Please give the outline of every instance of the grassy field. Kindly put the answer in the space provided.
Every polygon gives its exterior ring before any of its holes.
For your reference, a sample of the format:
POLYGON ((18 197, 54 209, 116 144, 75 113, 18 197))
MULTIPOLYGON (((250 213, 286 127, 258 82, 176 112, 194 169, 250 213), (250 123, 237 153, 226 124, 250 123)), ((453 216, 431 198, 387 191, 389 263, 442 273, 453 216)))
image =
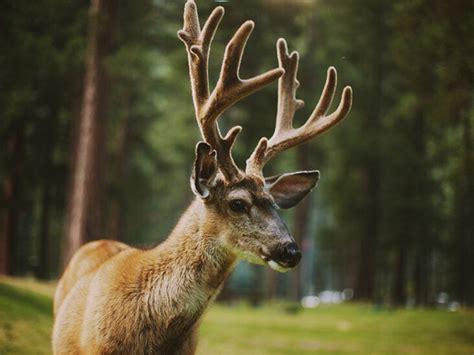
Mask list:
POLYGON ((32 288, 33 283, 28 281, 25 289, 12 285, 20 282, 13 280, 7 281, 0 279, 0 354, 51 354, 50 338, 52 323, 52 310, 51 297, 44 292, 40 293, 34 292, 27 288, 32 288))
MULTIPOLYGON (((245 306, 227 307, 216 305, 207 313, 202 324, 200 342, 198 350, 199 355, 253 354, 257 355, 274 354, 444 354, 474 354, 474 313, 466 311, 453 313, 433 310, 377 310, 373 306, 357 305, 330 306, 301 311, 295 314, 286 313, 282 306, 274 305, 256 309, 245 306)), ((0 279, 0 354, 50 354, 51 304, 52 284, 39 284, 30 280, 0 279)))

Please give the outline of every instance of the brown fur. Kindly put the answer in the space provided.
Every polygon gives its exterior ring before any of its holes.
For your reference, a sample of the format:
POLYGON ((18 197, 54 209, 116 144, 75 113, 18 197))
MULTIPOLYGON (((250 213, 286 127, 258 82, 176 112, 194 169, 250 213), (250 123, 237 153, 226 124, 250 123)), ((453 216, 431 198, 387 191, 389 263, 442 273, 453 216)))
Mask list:
POLYGON ((84 245, 73 258, 60 281, 55 297, 55 323, 53 333, 54 354, 193 354, 196 346, 196 334, 200 317, 215 297, 241 254, 254 261, 262 263, 258 256, 260 249, 276 247, 287 235, 278 238, 279 220, 275 222, 271 197, 264 190, 262 181, 248 176, 245 180, 229 186, 219 179, 213 189, 212 200, 206 201, 196 198, 165 242, 150 250, 139 250, 114 241, 97 241, 84 245), (233 215, 226 202, 237 195, 250 200, 253 205, 247 217, 233 215))
POLYGON ((122 251, 130 248, 130 247, 120 242, 108 240, 102 240, 89 243, 85 245, 73 256, 59 282, 55 291, 54 314, 56 315, 60 306, 63 302, 66 296, 80 278, 87 274, 93 272, 107 260, 111 257, 122 251))

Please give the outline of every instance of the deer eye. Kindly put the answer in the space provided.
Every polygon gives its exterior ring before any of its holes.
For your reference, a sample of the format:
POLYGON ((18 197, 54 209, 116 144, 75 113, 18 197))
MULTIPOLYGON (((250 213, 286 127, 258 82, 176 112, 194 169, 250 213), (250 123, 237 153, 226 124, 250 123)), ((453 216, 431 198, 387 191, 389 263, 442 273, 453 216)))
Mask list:
POLYGON ((231 200, 229 203, 229 207, 233 212, 238 213, 245 213, 248 211, 249 207, 248 203, 244 200, 240 199, 234 199, 236 200, 231 200))

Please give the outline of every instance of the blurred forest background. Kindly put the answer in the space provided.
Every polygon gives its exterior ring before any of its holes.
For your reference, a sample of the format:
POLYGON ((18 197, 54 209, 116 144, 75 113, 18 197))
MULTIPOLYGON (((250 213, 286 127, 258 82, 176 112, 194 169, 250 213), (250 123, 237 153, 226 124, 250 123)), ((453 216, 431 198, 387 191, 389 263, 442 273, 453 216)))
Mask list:
MULTIPOLYGON (((300 268, 283 275, 262 267, 240 264, 224 291, 223 298, 245 297, 257 303, 272 298, 296 299, 326 290, 352 290, 355 300, 423 305, 436 304, 442 292, 465 306, 474 305, 474 40, 474 8, 472 0, 230 0, 219 3, 227 9, 211 50, 210 77, 216 79, 225 44, 243 20, 252 19, 257 23, 243 58, 242 75, 247 78, 277 65, 275 43, 280 36, 287 38, 290 49, 301 52, 299 97, 307 103, 295 119, 301 123, 311 112, 321 92, 327 67, 334 65, 339 73, 338 99, 343 85, 352 85, 355 100, 348 119, 313 142, 284 155, 267 168, 267 175, 300 169, 320 169, 322 176, 319 186, 299 207, 284 216, 304 251, 300 268)), ((58 277, 68 256, 84 241, 107 237, 135 244, 150 244, 165 238, 192 197, 189 180, 198 132, 193 113, 185 48, 175 35, 182 26, 183 1, 151 0, 124 1, 2 0, 0 22, 0 274, 33 275, 44 280, 58 277)), ((233 152, 241 166, 261 136, 272 135, 276 110, 277 88, 276 83, 237 104, 225 114, 224 126, 239 124, 245 127, 233 152)), ((198 0, 202 20, 217 2, 198 0)))

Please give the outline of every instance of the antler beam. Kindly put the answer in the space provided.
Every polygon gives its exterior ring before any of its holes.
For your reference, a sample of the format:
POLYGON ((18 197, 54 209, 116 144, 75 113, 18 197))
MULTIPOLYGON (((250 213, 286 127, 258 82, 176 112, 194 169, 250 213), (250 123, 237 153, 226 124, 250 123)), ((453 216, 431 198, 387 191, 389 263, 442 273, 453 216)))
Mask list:
POLYGON ((241 126, 236 126, 229 130, 226 136, 222 137, 216 121, 225 110, 240 100, 267 85, 281 76, 285 71, 281 68, 276 68, 250 79, 241 79, 239 75, 240 64, 246 43, 254 27, 254 23, 250 21, 245 22, 236 32, 227 45, 223 60, 219 79, 214 90, 209 93, 208 60, 212 40, 219 24, 224 14, 224 7, 214 9, 201 30, 198 15, 196 4, 194 0, 188 0, 185 5, 184 16, 184 28, 178 32, 178 37, 186 44, 193 99, 197 121, 204 140, 216 150, 219 167, 226 180, 234 180, 239 179, 242 173, 232 159, 231 148, 238 134, 241 130, 241 126))
POLYGON ((338 108, 331 115, 326 115, 335 93, 337 78, 336 68, 332 67, 328 68, 326 82, 318 103, 305 124, 298 128, 293 128, 293 119, 296 111, 304 106, 304 101, 296 99, 296 93, 299 83, 296 77, 298 68, 299 56, 296 51, 289 54, 285 39, 278 39, 277 46, 279 65, 284 71, 284 75, 279 78, 279 85, 278 106, 275 131, 270 139, 262 138, 247 162, 246 173, 263 176, 262 169, 269 160, 277 154, 291 147, 304 143, 329 129, 345 118, 350 110, 352 102, 352 89, 348 85, 344 88, 338 108))

